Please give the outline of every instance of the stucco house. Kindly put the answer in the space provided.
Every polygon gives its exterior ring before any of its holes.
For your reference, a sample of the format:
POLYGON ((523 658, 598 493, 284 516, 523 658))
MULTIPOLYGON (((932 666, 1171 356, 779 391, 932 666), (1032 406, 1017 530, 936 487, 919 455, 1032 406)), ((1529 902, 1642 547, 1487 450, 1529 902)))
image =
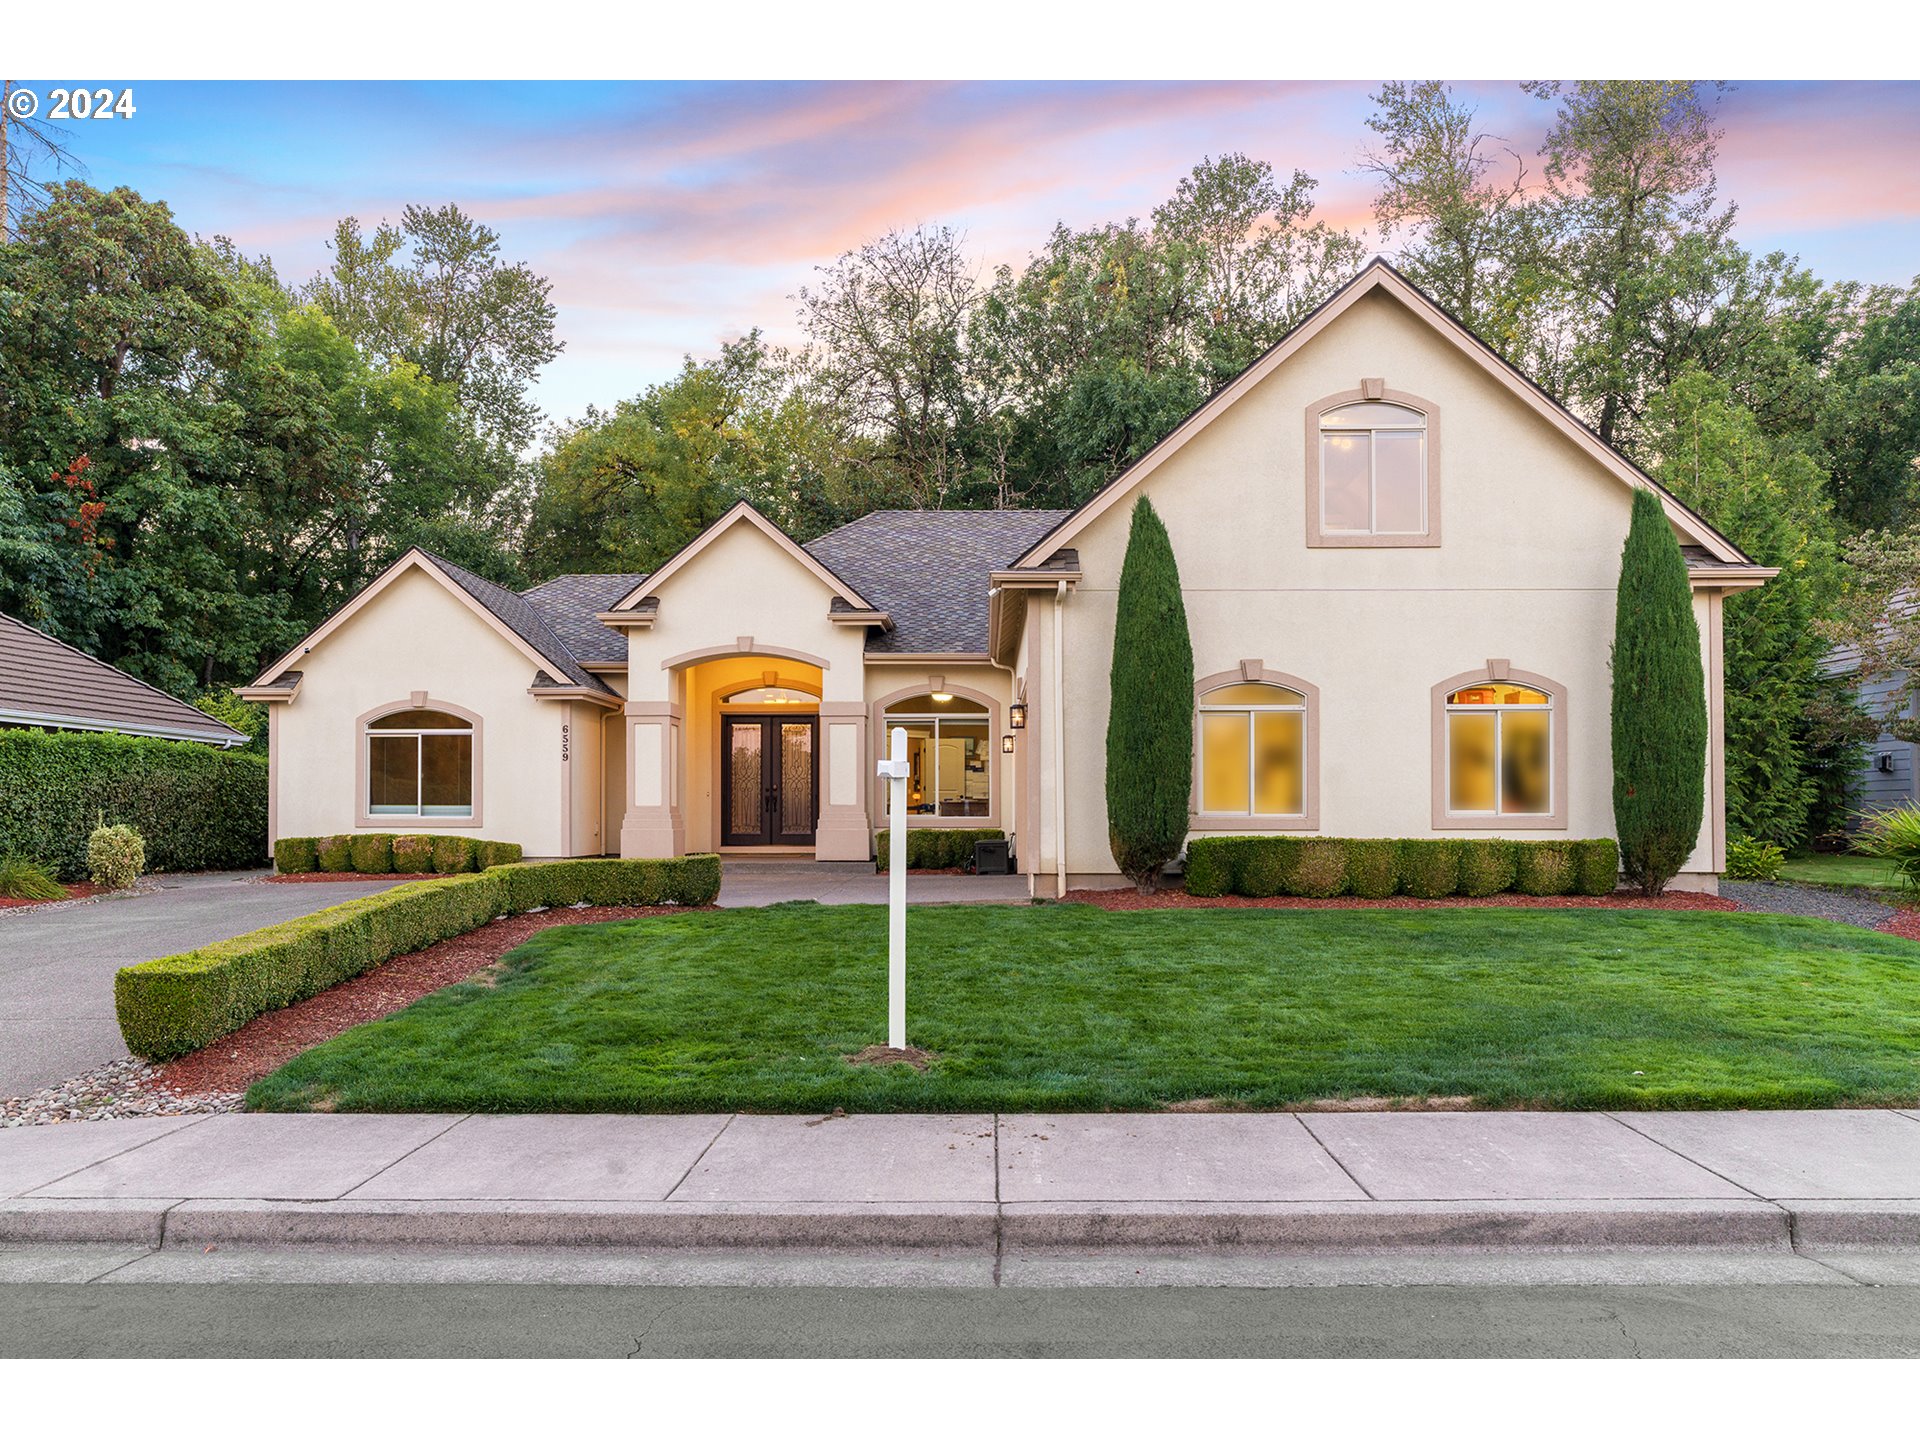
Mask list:
MULTIPOLYGON (((1173 538, 1196 655, 1193 835, 1286 831, 1352 836, 1612 834, 1609 667, 1616 584, 1633 489, 1654 484, 1385 263, 1374 262, 1138 462, 1075 511, 877 512, 802 545, 742 503, 650 574, 568 575, 516 595, 423 551, 410 552, 242 693, 271 703, 274 835, 447 827, 521 843, 532 856, 787 852, 829 861, 866 860, 885 817, 874 765, 893 724, 911 732, 910 826, 1004 828, 1036 895, 1120 882, 1106 836, 1104 753, 1117 585, 1134 497, 1150 496, 1173 538)), ((1710 693, 1709 810, 1681 883, 1711 889, 1724 862, 1721 601, 1773 575, 1665 492, 1661 495, 1689 567, 1710 693)))

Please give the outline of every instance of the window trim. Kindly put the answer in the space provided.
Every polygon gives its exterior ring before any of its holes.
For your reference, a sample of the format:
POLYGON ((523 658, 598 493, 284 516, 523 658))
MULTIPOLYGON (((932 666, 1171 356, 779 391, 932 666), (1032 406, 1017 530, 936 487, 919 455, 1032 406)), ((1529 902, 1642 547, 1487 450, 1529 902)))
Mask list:
POLYGON ((355 828, 392 830, 399 821, 409 828, 479 828, 483 826, 483 720, 477 712, 418 691, 405 700, 383 704, 356 717, 354 727, 356 754, 355 828), (472 728, 472 814, 457 816, 432 816, 413 814, 372 814, 369 795, 370 771, 369 747, 371 734, 407 734, 404 730, 371 733, 369 726, 375 721, 412 710, 438 710, 467 720, 472 728))
MULTIPOLYGON (((1001 829, 1006 756, 999 749, 998 737, 1002 734, 1002 705, 992 694, 943 679, 936 685, 927 680, 898 689, 870 702, 869 710, 873 752, 868 761, 869 775, 878 760, 886 758, 890 742, 886 721, 887 710, 905 700, 937 690, 986 706, 985 719, 987 726, 988 813, 970 816, 906 815, 908 828, 1001 829)), ((884 781, 869 784, 869 824, 876 831, 891 823, 885 811, 884 781)))
POLYGON ((1383 378, 1362 379, 1359 388, 1323 397, 1307 406, 1305 432, 1305 475, 1306 543, 1309 548, 1435 548, 1441 544, 1440 468, 1442 456, 1440 407, 1424 397, 1386 388, 1383 378), (1327 413, 1364 401, 1382 401, 1418 411, 1425 417, 1425 509, 1427 528, 1424 534, 1380 534, 1324 530, 1322 526, 1321 463, 1322 420, 1327 413))
POLYGON ((1320 821, 1320 688, 1297 676, 1267 667, 1261 659, 1242 660, 1234 669, 1209 675, 1196 682, 1193 701, 1194 729, 1188 829, 1194 833, 1233 832, 1269 833, 1319 830, 1320 821), (1200 717, 1205 696, 1212 691, 1241 683, 1260 683, 1282 686, 1303 696, 1303 812, 1295 815, 1261 815, 1206 812, 1200 809, 1202 794, 1202 735, 1200 717))
POLYGON ((1564 830, 1568 828, 1567 775, 1570 700, 1567 687, 1543 675, 1515 668, 1503 659, 1490 659, 1482 668, 1449 677, 1433 686, 1431 692, 1432 763, 1431 768, 1432 829, 1437 830, 1564 830), (1535 815, 1457 814, 1448 810, 1448 696, 1461 689, 1483 684, 1514 684, 1546 693, 1550 699, 1550 812, 1535 815))

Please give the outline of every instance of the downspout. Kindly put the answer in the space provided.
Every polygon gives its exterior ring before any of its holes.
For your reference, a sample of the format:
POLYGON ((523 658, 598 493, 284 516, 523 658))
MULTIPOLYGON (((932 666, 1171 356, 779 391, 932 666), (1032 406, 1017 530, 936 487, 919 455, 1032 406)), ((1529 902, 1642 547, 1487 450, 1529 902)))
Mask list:
MULTIPOLYGON (((999 757, 1000 798, 998 807, 1004 831, 1011 836, 1016 847, 1022 842, 1018 832, 1018 784, 1009 785, 1003 757, 999 757)), ((1005 671, 1009 677, 1009 703, 1019 700, 1018 678, 1012 663, 1002 664, 994 658, 992 643, 988 647, 987 659, 990 666, 1005 671)), ((989 594, 990 607, 1003 592, 999 587, 990 587, 989 594)), ((1015 755, 1015 771, 1019 769, 1020 755, 1015 755)), ((990 736, 990 740, 997 752, 997 741, 990 736)))
POLYGON ((1064 898, 1067 886, 1065 772, 1063 653, 1063 614, 1068 582, 1061 580, 1057 586, 1053 618, 1052 719, 1055 785, 1056 900, 1064 898))

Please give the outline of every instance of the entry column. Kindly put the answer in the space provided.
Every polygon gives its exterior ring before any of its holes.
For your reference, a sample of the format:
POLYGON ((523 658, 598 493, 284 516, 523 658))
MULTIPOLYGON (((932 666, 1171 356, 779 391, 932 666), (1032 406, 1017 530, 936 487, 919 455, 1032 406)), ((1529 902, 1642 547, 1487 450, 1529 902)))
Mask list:
POLYGON ((671 701, 628 701, 625 707, 628 767, 627 804, 621 830, 620 853, 623 858, 664 858, 686 853, 685 826, 681 806, 683 746, 681 706, 671 701))
POLYGON ((872 857, 868 794, 868 712, 864 702, 823 702, 819 705, 821 790, 816 846, 816 860, 866 860, 872 857))

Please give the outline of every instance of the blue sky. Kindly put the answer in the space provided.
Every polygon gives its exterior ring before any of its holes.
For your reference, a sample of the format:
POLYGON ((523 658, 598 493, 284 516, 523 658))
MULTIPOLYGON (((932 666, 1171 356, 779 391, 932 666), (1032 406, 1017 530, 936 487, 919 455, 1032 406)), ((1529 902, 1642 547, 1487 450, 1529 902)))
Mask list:
MULTIPOLYGON (((552 278, 565 353, 542 378, 539 400, 556 417, 623 398, 756 324, 778 341, 795 338, 793 293, 837 253, 894 226, 944 222, 964 231, 981 266, 1020 261, 1058 219, 1076 226, 1148 212, 1201 156, 1235 150, 1317 177, 1323 217, 1370 233, 1369 182, 1356 171, 1372 82, 642 83, 136 82, 133 120, 71 122, 72 140, 95 185, 125 184, 170 204, 185 228, 271 254, 284 277, 303 279, 325 263, 333 222, 352 213, 369 227, 409 202, 457 203, 501 231, 506 252, 552 278)), ((1739 238, 1751 248, 1795 251, 1822 276, 1906 284, 1920 272, 1920 84, 1796 82, 1741 84, 1722 100, 1721 195, 1740 204, 1739 238)), ((1482 128, 1505 138, 1531 165, 1550 110, 1506 82, 1457 86, 1479 103, 1482 128)))

